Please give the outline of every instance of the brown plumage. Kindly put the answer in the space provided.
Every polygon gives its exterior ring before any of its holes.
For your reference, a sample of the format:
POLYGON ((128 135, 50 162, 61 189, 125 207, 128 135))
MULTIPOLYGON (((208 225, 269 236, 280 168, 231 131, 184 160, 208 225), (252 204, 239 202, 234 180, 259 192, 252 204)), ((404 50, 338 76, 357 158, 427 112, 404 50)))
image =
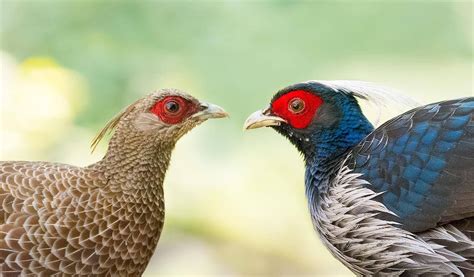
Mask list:
POLYGON ((173 148, 178 139, 194 127, 209 118, 225 117, 226 113, 217 106, 201 102, 188 95, 173 89, 163 89, 133 103, 109 123, 93 142, 94 147, 108 130, 116 129, 103 160, 84 168, 70 165, 41 162, 18 162, 14 161, 0 162, 0 276, 31 275, 49 276, 56 273, 80 275, 121 276, 136 276, 142 274, 154 251, 159 239, 164 220, 163 182, 173 148))

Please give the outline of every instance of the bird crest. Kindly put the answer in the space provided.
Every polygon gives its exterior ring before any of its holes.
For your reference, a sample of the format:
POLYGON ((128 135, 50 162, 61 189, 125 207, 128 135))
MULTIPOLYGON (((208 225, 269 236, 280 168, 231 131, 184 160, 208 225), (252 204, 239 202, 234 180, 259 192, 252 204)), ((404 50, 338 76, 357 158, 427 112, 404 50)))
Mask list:
POLYGON ((115 129, 121 120, 131 113, 133 111, 134 111, 136 104, 141 100, 138 100, 132 104, 128 106, 124 109, 107 123, 101 131, 96 135, 92 141, 91 146, 92 150, 90 151, 93 153, 98 145, 105 135, 112 133, 115 129))
POLYGON ((381 118, 390 118, 393 116, 391 112, 397 114, 422 105, 419 102, 412 98, 405 95, 397 90, 380 85, 375 83, 362 81, 352 80, 312 80, 306 82, 317 82, 335 91, 350 95, 365 101, 376 110, 375 119, 373 121, 374 126, 378 126, 383 122, 381 118))

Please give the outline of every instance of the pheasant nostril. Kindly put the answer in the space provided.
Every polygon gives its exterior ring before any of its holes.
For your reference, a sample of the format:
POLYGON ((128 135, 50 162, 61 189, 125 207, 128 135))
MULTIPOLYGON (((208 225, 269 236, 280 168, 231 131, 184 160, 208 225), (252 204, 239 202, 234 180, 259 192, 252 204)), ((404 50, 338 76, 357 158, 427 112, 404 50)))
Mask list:
POLYGON ((203 103, 201 103, 200 106, 200 110, 202 111, 208 109, 209 106, 207 104, 203 103))
POLYGON ((270 115, 271 113, 271 107, 266 108, 265 110, 263 110, 262 114, 265 115, 270 115))

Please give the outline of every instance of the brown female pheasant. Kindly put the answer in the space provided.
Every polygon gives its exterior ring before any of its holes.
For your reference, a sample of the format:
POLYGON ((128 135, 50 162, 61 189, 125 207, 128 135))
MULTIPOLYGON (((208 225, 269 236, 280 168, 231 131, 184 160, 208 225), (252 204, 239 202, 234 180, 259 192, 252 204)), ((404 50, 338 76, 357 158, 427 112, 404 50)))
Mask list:
POLYGON ((163 180, 170 160, 171 153, 178 139, 194 127, 210 118, 221 118, 227 115, 223 109, 215 105, 204 103, 182 92, 172 89, 163 89, 135 102, 108 123, 93 141, 94 148, 107 131, 115 129, 106 154, 99 162, 83 168, 69 165, 44 162, 0 162, 0 276, 30 275, 49 276, 58 273, 62 275, 138 276, 142 274, 154 251, 160 236, 164 220, 163 180))

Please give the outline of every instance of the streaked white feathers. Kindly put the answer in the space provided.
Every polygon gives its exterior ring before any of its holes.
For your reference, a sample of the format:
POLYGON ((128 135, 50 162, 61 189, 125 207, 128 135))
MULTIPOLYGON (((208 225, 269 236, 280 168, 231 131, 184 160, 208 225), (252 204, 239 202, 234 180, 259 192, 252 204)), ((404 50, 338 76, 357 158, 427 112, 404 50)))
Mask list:
POLYGON ((321 238, 332 254, 358 275, 384 275, 397 276, 403 273, 417 275, 423 274, 440 275, 448 275, 453 274, 459 276, 463 274, 455 264, 456 261, 462 261, 466 259, 438 243, 443 240, 468 241, 470 240, 453 226, 439 227, 417 236, 399 228, 397 223, 381 220, 376 216, 380 213, 392 213, 381 203, 374 199, 379 195, 367 188, 367 181, 360 178, 360 174, 352 172, 348 167, 343 165, 338 171, 331 183, 328 191, 317 194, 314 185, 307 188, 308 199, 318 198, 318 201, 310 201, 310 208, 314 226, 321 238))
POLYGON ((421 105, 419 102, 412 98, 405 95, 397 90, 380 85, 375 83, 362 81, 350 80, 311 80, 310 82, 317 82, 336 91, 352 95, 362 100, 365 100, 377 110, 376 118, 373 122, 375 126, 379 126, 381 122, 380 122, 386 109, 392 110, 398 114, 421 105))

